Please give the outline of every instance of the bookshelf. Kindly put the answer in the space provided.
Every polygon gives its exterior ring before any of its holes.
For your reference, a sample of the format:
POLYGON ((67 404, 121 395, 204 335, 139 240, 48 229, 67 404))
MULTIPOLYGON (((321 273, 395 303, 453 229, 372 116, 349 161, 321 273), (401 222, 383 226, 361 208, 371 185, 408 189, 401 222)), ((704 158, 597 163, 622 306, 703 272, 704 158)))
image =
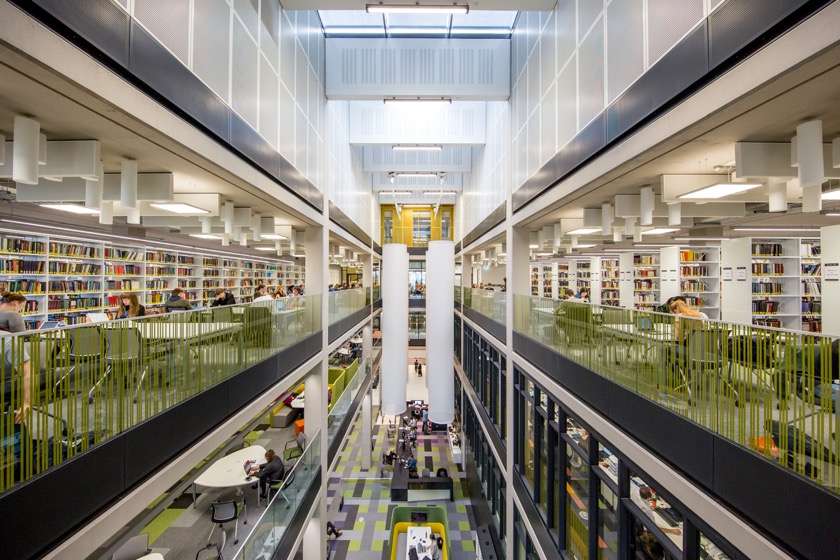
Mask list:
POLYGON ((633 269, 632 282, 633 308, 641 310, 654 310, 661 304, 660 297, 660 272, 659 255, 655 253, 633 253, 633 269))
POLYGON ((531 281, 531 296, 540 296, 540 265, 534 264, 530 265, 531 281))
POLYGON ((541 265, 541 296, 547 298, 551 298, 555 297, 552 283, 554 278, 554 265, 549 263, 541 265))
POLYGON ((261 282, 273 287, 304 284, 303 268, 278 261, 222 258, 193 252, 183 252, 143 245, 139 239, 137 245, 102 242, 81 242, 60 236, 37 236, 30 233, 3 229, 0 233, 0 289, 21 292, 28 300, 22 315, 28 328, 36 328, 45 320, 60 320, 69 325, 86 321, 85 313, 94 311, 115 314, 119 306, 119 295, 124 292, 135 292, 147 308, 162 307, 172 288, 181 287, 195 306, 209 305, 217 286, 228 285, 239 301, 250 301, 255 285, 261 282))
POLYGON ((570 287, 576 294, 583 288, 591 291, 591 280, 592 274, 591 259, 585 260, 575 260, 571 262, 574 267, 575 280, 574 285, 570 287))
POLYGON ((564 299, 564 294, 566 289, 570 288, 571 278, 570 263, 567 261, 562 261, 557 263, 557 289, 554 296, 555 299, 564 299))
POLYGON ((729 321, 796 330, 806 330, 821 329, 821 285, 820 246, 817 241, 797 238, 739 238, 722 242, 721 274, 722 278, 723 319, 729 321))
POLYGON ((713 319, 720 319, 720 249, 716 247, 692 246, 664 247, 660 252, 661 261, 660 266, 660 297, 663 302, 674 295, 684 295, 690 306, 701 311, 713 319))
MULTIPOLYGON (((620 304, 620 288, 619 281, 620 277, 619 258, 600 258, 600 265, 601 274, 600 287, 600 301, 601 305, 618 307, 620 304)), ((595 290, 593 285, 593 295, 595 290)))

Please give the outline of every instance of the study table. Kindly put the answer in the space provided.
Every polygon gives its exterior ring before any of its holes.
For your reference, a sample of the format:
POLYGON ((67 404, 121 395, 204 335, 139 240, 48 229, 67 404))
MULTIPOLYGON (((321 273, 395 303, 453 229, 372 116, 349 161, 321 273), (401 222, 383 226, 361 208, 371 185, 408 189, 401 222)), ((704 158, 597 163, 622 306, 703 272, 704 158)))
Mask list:
POLYGON ((424 556, 432 557, 426 552, 430 550, 432 542, 432 532, 430 527, 424 526, 418 527, 414 526, 407 527, 406 551, 405 556, 406 560, 411 560, 410 551, 413 546, 417 553, 417 557, 422 560, 424 556))
POLYGON ((265 448, 259 445, 252 445, 236 451, 215 461, 211 466, 197 477, 193 483, 193 507, 196 508, 196 486, 200 485, 209 488, 238 488, 237 495, 241 493, 241 487, 253 484, 259 480, 253 476, 249 481, 244 469, 245 460, 254 461, 256 466, 265 462, 265 448))

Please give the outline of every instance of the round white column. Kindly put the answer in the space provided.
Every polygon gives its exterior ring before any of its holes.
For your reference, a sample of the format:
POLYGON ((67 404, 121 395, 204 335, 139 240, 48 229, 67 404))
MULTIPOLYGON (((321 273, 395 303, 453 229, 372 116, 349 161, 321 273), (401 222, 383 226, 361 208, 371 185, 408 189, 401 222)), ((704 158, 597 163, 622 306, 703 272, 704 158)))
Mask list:
POLYGON ((382 336, 383 340, 381 370, 381 408, 384 415, 401 415, 406 409, 406 398, 408 355, 408 297, 409 283, 407 246, 403 244, 385 244, 383 248, 382 269, 382 336))
POLYGON ((454 245, 453 241, 431 241, 428 248, 426 263, 426 332, 427 364, 426 371, 429 393, 429 419, 436 424, 448 424, 454 420, 454 305, 453 297, 455 274, 454 245))

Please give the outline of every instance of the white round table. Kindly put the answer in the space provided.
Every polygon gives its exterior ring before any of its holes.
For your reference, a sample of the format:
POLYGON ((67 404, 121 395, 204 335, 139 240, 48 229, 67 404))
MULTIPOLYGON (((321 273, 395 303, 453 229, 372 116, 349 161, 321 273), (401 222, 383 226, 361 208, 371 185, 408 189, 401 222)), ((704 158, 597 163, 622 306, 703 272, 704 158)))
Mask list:
POLYGON ((256 466, 265 463, 265 448, 258 445, 251 445, 219 459, 200 475, 196 479, 193 484, 193 504, 195 509, 196 493, 196 486, 199 485, 210 488, 230 488, 250 485, 257 481, 256 477, 249 480, 244 468, 245 460, 255 461, 256 466))

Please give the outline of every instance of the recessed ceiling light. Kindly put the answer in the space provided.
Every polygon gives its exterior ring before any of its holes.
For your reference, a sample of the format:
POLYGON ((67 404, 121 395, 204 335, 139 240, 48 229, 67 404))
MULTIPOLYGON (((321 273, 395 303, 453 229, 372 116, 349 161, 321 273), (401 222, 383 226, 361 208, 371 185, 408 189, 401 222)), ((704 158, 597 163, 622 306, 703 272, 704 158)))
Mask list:
POLYGON ((539 245, 537 244, 530 244, 529 247, 531 249, 538 249, 539 247, 539 245))
POLYGON ((191 237, 202 239, 213 240, 218 240, 222 239, 222 237, 218 235, 208 234, 190 234, 191 237))
POLYGON ((672 233, 680 230, 680 228, 654 228, 649 230, 643 231, 640 233, 643 235, 659 235, 663 234, 672 233))
POLYGON ((276 250, 276 248, 272 246, 263 246, 259 247, 254 247, 255 250, 262 251, 272 251, 276 250))
POLYGON ((158 209, 180 214, 208 214, 209 211, 185 203, 169 202, 163 203, 150 203, 150 206, 158 209))
POLYGON ((416 97, 414 98, 386 98, 382 100, 386 104, 414 104, 418 103, 423 104, 452 104, 452 98, 430 98, 416 97))
POLYGON ((837 190, 836 190, 825 192, 821 195, 822 200, 840 200, 840 189, 839 189, 837 190))
POLYGON ((571 235, 584 235, 598 233, 602 231, 602 228, 587 228, 583 227, 585 228, 580 228, 566 232, 566 234, 571 235))
POLYGON ((399 4, 388 4, 380 3, 378 4, 366 4, 366 13, 373 13, 430 14, 467 14, 469 11, 469 6, 456 4, 448 5, 425 5, 417 4, 413 5, 399 4))
POLYGON ((381 196, 382 195, 391 196, 410 196, 412 193, 409 191, 380 191, 381 196))
POLYGON ((262 239, 273 240, 284 240, 288 239, 287 237, 280 234, 273 233, 270 233, 266 234, 261 234, 262 239))
POLYGON ((776 227, 733 227, 732 231, 746 231, 769 232, 792 232, 815 233, 820 233, 821 229, 795 226, 788 227, 784 226, 780 226, 776 227))
POLYGON ((579 244, 575 246, 574 249, 582 249, 591 248, 596 246, 596 244, 579 244))
POLYGON ((392 148, 393 151, 442 151, 442 146, 438 145, 393 145, 392 148))
POLYGON ((438 173, 426 172, 399 172, 395 174, 397 177, 414 178, 425 178, 438 177, 438 173))
POLYGON ((426 196, 454 196, 458 194, 454 191, 425 191, 424 194, 426 196))
POLYGON ((755 188, 762 186, 762 183, 717 183, 691 192, 680 195, 676 198, 683 199, 716 199, 742 193, 755 188))
POLYGON ((68 204, 39 204, 39 206, 50 209, 69 212, 77 214, 86 214, 88 215, 99 214, 99 210, 97 210, 85 207, 78 204, 66 203, 68 204))

